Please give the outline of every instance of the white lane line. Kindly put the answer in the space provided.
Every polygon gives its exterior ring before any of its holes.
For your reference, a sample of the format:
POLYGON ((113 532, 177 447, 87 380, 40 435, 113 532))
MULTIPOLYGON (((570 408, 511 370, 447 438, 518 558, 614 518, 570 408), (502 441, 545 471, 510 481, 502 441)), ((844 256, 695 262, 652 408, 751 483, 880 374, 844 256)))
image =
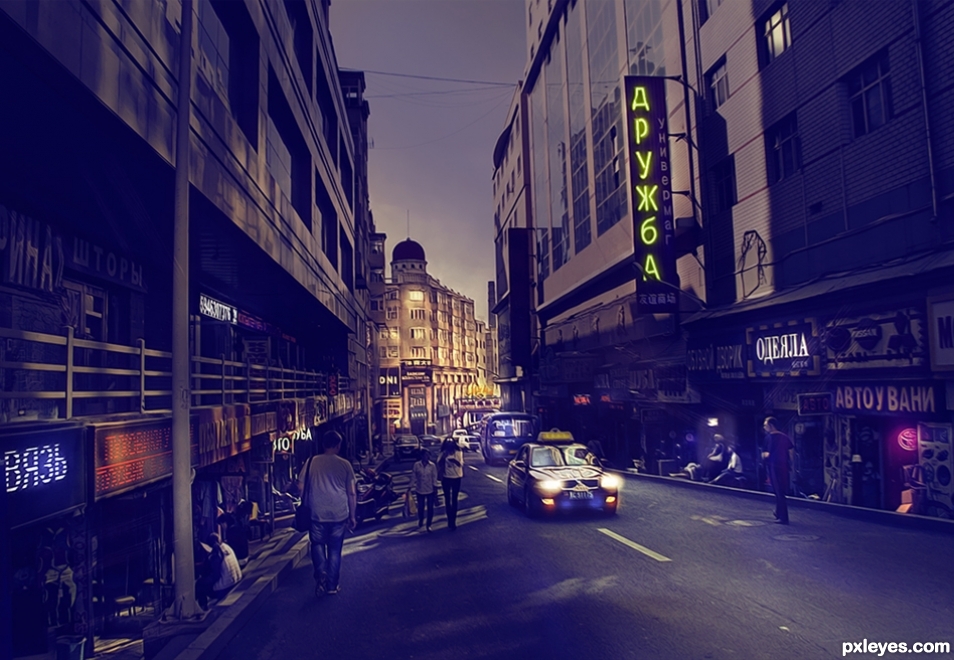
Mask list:
POLYGON ((493 480, 499 483, 504 483, 503 480, 500 479, 492 475, 488 474, 484 475, 488 477, 488 478, 493 480))
POLYGON ((468 468, 475 471, 479 471, 478 468, 475 467, 471 465, 469 465, 468 468))
POLYGON ((608 529, 602 528, 598 528, 598 531, 621 543, 638 551, 660 562, 669 562, 673 560, 660 554, 622 536, 615 533, 608 529))

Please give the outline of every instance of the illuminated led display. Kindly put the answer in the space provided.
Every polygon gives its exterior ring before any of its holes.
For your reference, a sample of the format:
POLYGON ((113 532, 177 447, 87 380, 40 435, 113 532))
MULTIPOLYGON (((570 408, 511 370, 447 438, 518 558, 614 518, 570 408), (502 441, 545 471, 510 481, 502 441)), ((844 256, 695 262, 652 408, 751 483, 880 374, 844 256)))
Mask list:
POLYGON ((625 76, 627 140, 629 152, 629 181, 633 212, 634 256, 638 271, 636 278, 637 308, 638 313, 671 313, 678 310, 678 296, 679 288, 674 255, 674 221, 671 186, 671 174, 667 110, 665 92, 665 79, 656 77, 625 76))
POLYGON ((61 453, 60 445, 56 443, 47 445, 4 452, 6 493, 11 493, 41 486, 65 479, 68 472, 68 463, 66 457, 61 453))

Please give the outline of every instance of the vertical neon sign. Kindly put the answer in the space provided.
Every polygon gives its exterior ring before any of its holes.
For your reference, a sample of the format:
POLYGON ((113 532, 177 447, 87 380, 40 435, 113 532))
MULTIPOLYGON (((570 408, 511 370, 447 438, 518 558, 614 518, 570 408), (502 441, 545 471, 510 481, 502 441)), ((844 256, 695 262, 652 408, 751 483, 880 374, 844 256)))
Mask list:
POLYGON ((627 139, 629 154, 629 183, 633 216, 634 242, 634 256, 638 272, 636 276, 637 311, 641 313, 672 313, 677 311, 679 286, 676 271, 674 248, 674 221, 671 186, 668 123, 664 78, 643 76, 626 76, 624 80, 627 139))

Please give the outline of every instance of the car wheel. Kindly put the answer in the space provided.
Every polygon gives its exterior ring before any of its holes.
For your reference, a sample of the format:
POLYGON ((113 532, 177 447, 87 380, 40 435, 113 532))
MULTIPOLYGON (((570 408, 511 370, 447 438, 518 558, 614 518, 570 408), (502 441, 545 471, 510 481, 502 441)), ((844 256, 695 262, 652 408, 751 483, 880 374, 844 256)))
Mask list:
POLYGON ((538 512, 537 507, 533 503, 529 485, 524 490, 524 511, 528 518, 532 518, 536 517, 538 512))

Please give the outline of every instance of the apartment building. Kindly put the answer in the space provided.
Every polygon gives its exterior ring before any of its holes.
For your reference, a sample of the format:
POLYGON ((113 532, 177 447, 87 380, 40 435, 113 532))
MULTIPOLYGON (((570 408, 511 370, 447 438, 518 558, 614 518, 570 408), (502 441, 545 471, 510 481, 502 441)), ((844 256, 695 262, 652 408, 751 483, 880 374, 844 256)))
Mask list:
POLYGON ((391 277, 372 292, 371 308, 378 327, 377 351, 378 379, 376 410, 381 415, 379 428, 383 437, 401 432, 447 434, 454 428, 452 414, 455 401, 473 394, 479 383, 478 341, 483 342, 474 313, 474 301, 448 288, 427 272, 427 263, 423 246, 409 238, 397 244, 392 251, 391 277), (381 296, 373 295, 380 289, 381 296))

